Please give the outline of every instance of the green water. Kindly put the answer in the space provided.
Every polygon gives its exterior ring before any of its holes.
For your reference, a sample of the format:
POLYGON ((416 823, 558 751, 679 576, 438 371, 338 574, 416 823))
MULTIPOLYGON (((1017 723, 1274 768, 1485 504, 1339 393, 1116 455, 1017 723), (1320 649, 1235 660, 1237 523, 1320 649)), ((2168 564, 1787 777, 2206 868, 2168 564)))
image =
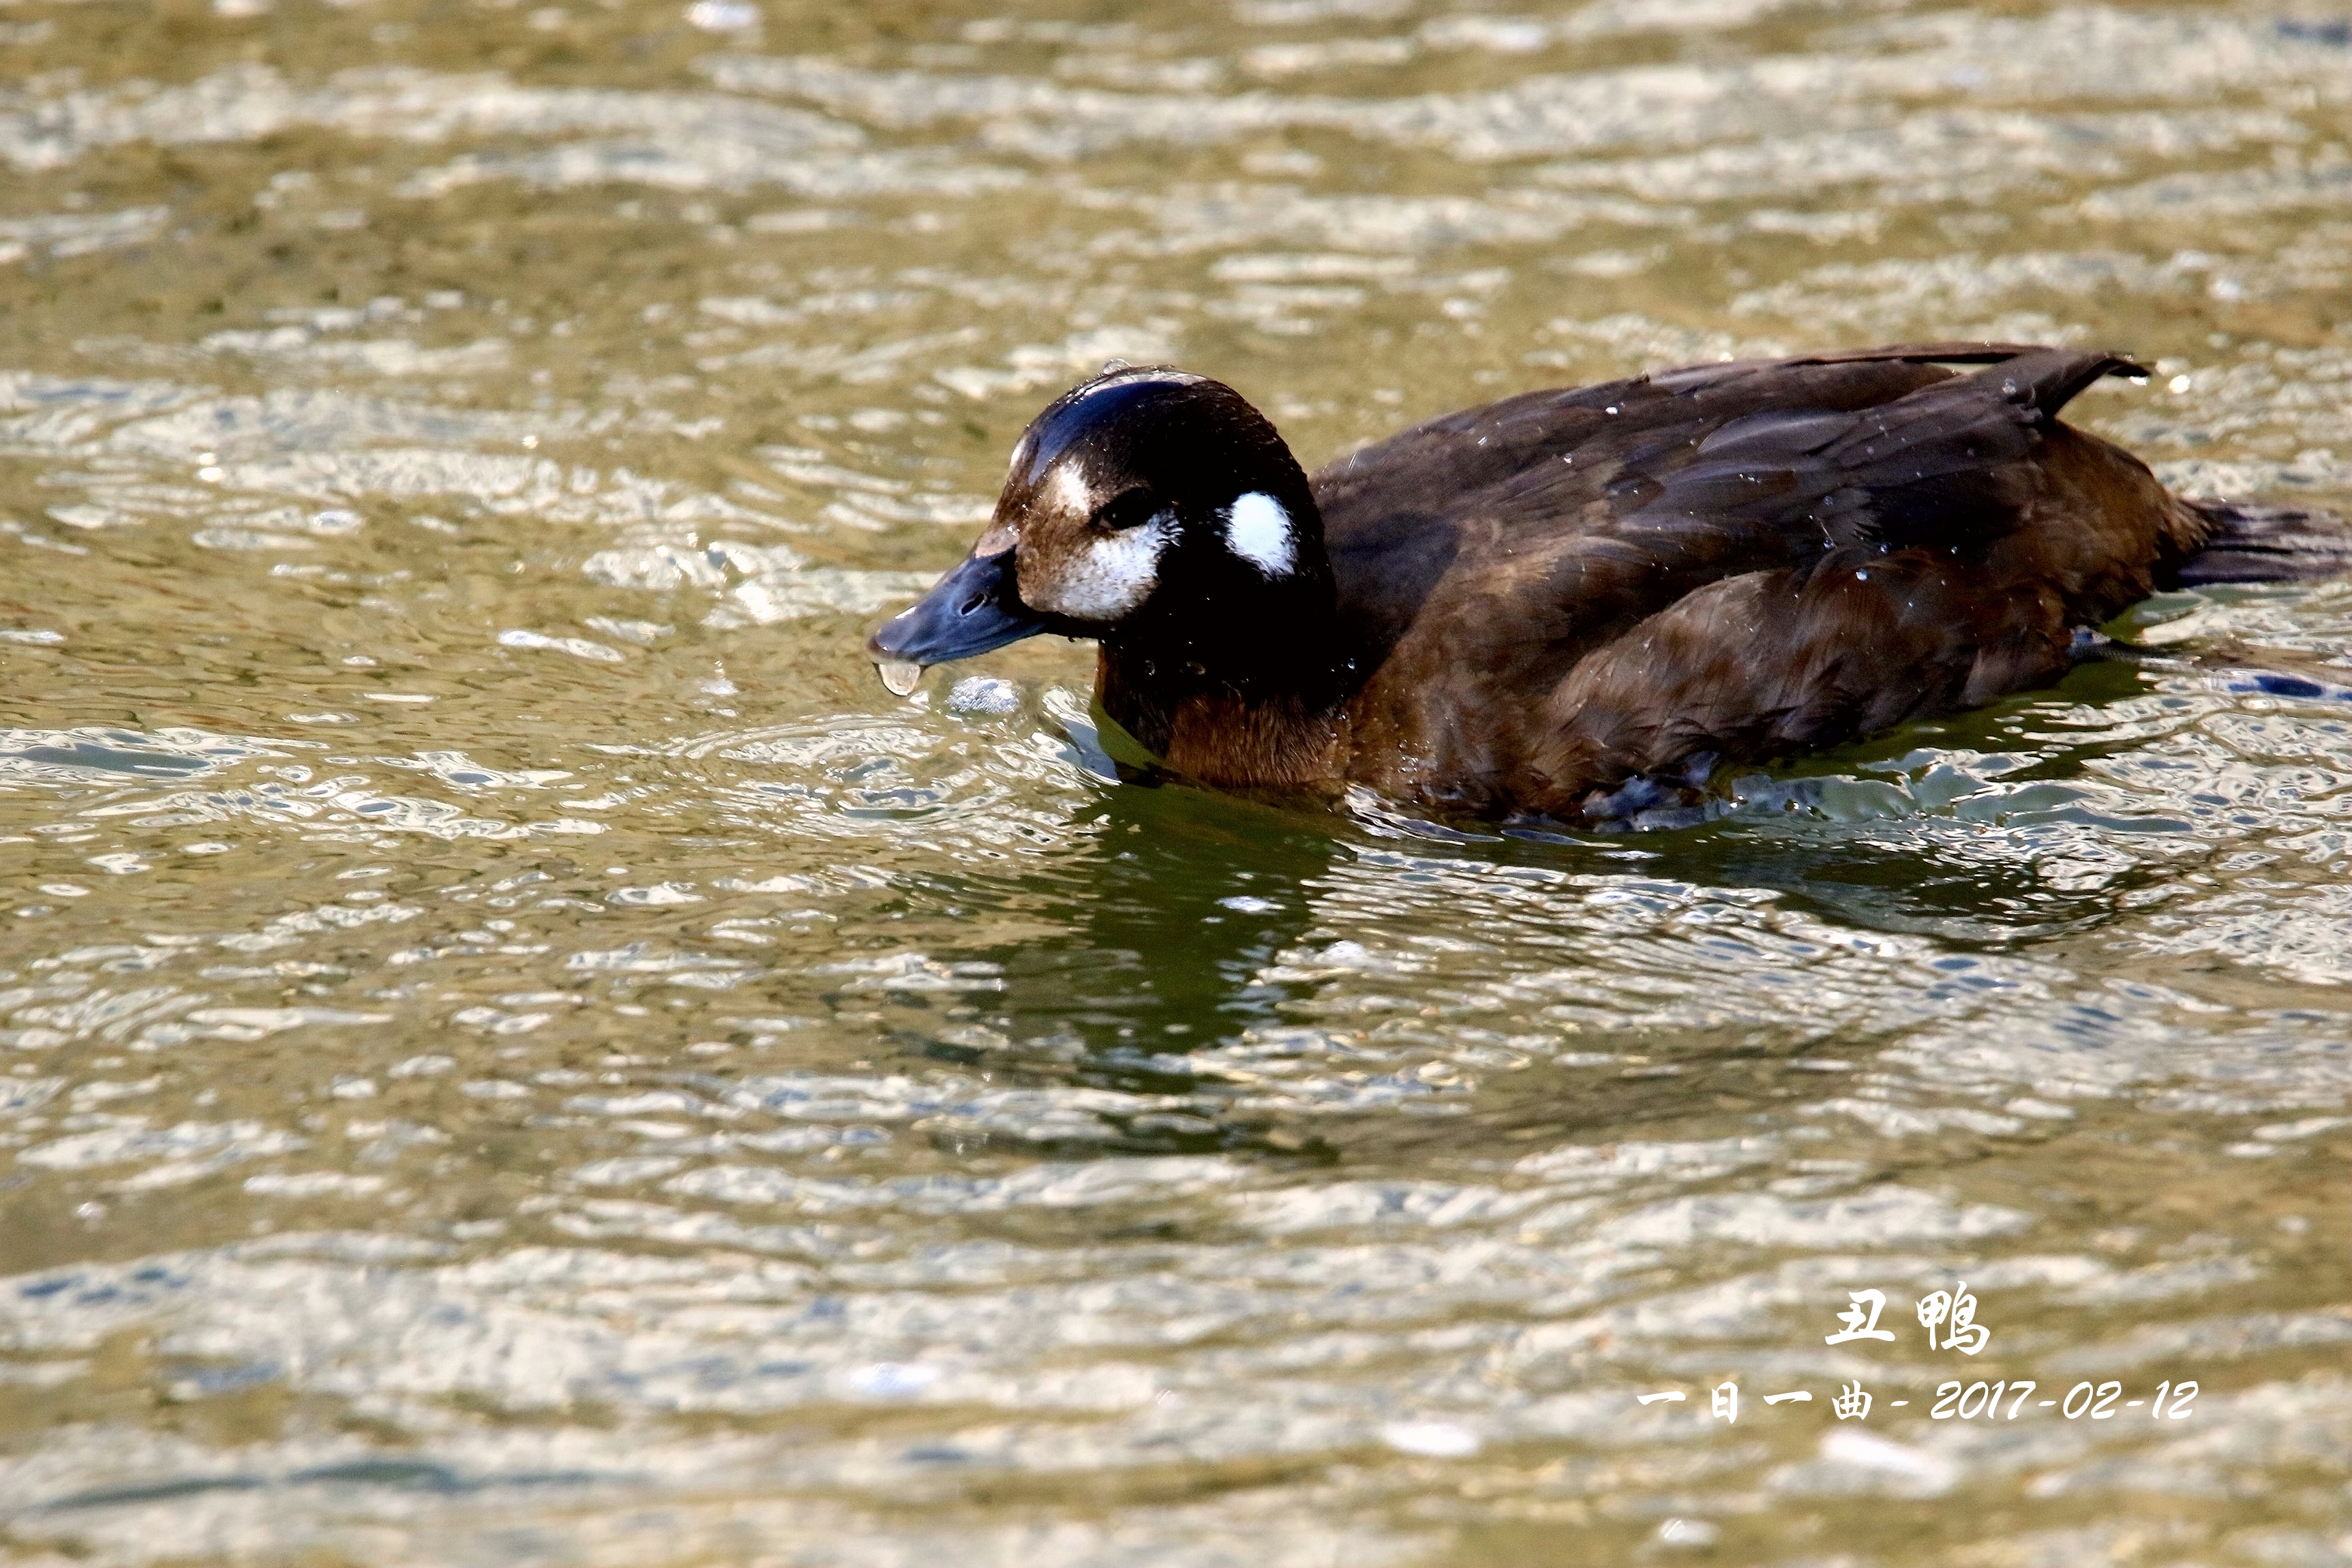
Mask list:
POLYGON ((2351 1563, 2352 584, 2169 595, 2132 620, 2155 658, 2084 667, 2060 689, 1775 772, 1704 828, 1555 841, 1446 830, 1364 801, 1328 817, 1114 781, 1087 718, 1089 649, 1035 641, 887 695, 858 645, 969 543, 1027 416, 1108 357, 1177 361, 1242 388, 1312 465, 1412 419, 1519 390, 1733 353, 1971 335, 2125 346, 2157 372, 2075 405, 2184 490, 2352 508, 2352 35, 2326 7, 1626 0, 1505 14, 1396 0, 1036 6, 20 0, 0 19, 0 1558, 32 1563, 1357 1565, 2313 1565, 2351 1563), (1978 1356, 1929 1346, 1913 1302, 1965 1282, 1990 1341, 1978 1356), (1935 1417, 1943 1382, 2005 1384, 1997 1416, 1935 1417), (1869 1288, 1896 1340, 1823 1342, 1869 1288))

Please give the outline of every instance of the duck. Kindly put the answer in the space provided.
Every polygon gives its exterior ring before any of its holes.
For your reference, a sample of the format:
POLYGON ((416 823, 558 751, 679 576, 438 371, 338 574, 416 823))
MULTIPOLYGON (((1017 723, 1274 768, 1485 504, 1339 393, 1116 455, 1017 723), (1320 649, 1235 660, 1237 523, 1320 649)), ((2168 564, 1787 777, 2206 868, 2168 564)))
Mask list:
POLYGON ((1592 385, 1531 391, 1429 420, 1307 473, 1271 422, 1229 384, 1175 367, 1113 365, 1054 399, 1020 436, 988 527, 928 594, 872 633, 866 648, 891 691, 909 695, 925 669, 1047 633, 1097 643, 1096 710, 1152 771, 1213 789, 1343 798, 1355 790, 1435 816, 1600 826, 1701 800, 1725 764, 1782 760, 2054 683, 2107 622, 2161 588, 2322 575, 2352 568, 2352 532, 2322 513, 2181 499, 2119 446, 2060 421, 2061 409, 2098 379, 2148 374, 2124 353, 1969 341, 1688 365, 1592 385))

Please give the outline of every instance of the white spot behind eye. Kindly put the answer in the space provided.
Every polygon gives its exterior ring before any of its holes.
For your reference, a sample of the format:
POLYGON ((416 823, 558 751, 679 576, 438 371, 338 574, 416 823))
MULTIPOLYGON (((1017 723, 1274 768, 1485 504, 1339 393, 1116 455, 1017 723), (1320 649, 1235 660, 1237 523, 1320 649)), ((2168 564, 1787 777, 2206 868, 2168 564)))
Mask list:
POLYGON ((1251 562, 1268 576, 1277 578, 1289 574, 1296 564, 1296 542, 1289 515, 1277 500, 1266 493, 1252 491, 1239 496, 1225 510, 1225 541, 1233 552, 1251 562))

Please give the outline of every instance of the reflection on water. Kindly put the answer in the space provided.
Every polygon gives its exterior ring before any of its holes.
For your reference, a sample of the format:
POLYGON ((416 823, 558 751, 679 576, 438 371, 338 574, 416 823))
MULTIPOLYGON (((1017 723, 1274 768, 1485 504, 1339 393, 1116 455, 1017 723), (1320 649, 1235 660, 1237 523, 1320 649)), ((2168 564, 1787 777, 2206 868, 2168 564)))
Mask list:
POLYGON ((1528 387, 1735 353, 1970 334, 2126 345, 2158 372, 2077 406, 2189 490, 2352 506, 2352 36, 2308 8, 1591 0, 1507 13, 1431 0, 1245 0, 1115 9, 240 0, 159 9, 21 0, 0 25, 0 1544, 28 1562, 1364 1563, 2321 1564, 2347 1561, 2352 1182, 2352 584, 2219 589, 2156 600, 2121 627, 2140 649, 1992 709, 1743 780, 1702 826, 1601 838, 1453 830, 1363 801, 1332 817, 1117 782, 1087 719, 1085 649, 1024 644, 897 702, 873 682, 858 638, 963 549, 1029 412, 1106 358, 1180 359, 1242 386, 1313 463, 1418 416, 1528 387), (2189 1416, 1934 1418, 1937 1383, 2199 1384, 2189 1416), (1910 1303, 1965 1280, 1992 1336, 1978 1364, 1926 1346, 1910 1303), (1822 1342, 1861 1289, 1884 1292, 1896 1342, 1822 1342), (1880 1401, 1860 1423, 1828 1405, 1850 1384, 1880 1401))

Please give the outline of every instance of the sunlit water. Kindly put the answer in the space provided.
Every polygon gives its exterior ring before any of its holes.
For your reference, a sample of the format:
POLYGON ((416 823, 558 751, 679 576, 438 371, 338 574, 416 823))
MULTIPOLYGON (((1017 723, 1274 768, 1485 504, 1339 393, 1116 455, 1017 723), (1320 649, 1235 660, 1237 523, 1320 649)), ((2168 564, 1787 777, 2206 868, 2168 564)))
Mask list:
POLYGON ((857 653, 863 633, 965 548, 1027 415, 1105 358, 1173 359, 1238 384, 1314 463, 1413 418, 1523 389, 1729 353, 1974 334, 2126 346, 2156 371, 2076 407, 2189 491, 2352 504, 2352 37, 2340 7, 1622 0, 1503 14, 1414 0, 1263 0, 1097 8, 219 0, 210 6, 19 2, 0 22, 0 1554, 23 1563, 1071 1564, 2342 1564, 2351 1561, 2352 584, 2168 595, 2131 618, 2151 658, 2084 666, 2061 688, 1748 780, 1708 826, 1611 837, 1497 838, 1358 809, 1329 818, 1114 783, 1087 721, 1087 650, 1026 644, 892 700, 857 653), (1984 1352, 1931 1349, 1912 1303, 1966 1281, 1984 1352), (1938 1383, 2032 1379, 1993 1418, 1935 1419, 1938 1383), (1896 1340, 1823 1342, 1868 1288, 1896 1340), (2180 1417, 2133 1405, 2194 1381, 2180 1417))

